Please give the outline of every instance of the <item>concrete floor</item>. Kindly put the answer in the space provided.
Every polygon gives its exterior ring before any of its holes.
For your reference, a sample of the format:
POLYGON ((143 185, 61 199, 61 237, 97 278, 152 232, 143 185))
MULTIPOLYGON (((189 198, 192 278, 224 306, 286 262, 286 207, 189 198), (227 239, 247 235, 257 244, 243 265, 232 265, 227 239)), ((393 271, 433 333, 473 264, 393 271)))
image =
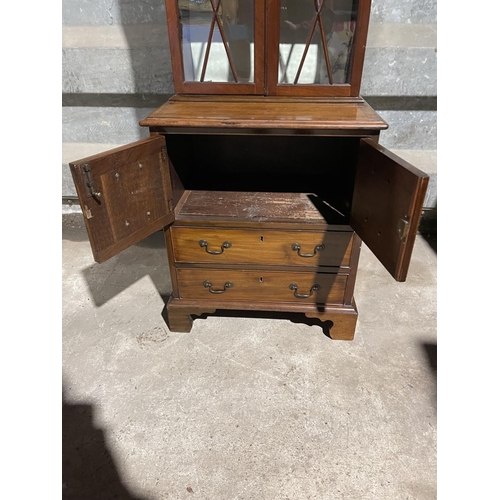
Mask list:
POLYGON ((170 333, 161 315, 170 284, 162 233, 158 233, 100 266, 93 261, 81 214, 63 215, 63 498, 83 500, 246 499, 271 499, 428 500, 436 498, 436 253, 422 236, 418 237, 407 283, 396 283, 367 248, 363 247, 355 295, 359 311, 357 334, 353 342, 333 341, 324 335, 322 328, 282 318, 214 316, 195 320, 192 333, 170 333))

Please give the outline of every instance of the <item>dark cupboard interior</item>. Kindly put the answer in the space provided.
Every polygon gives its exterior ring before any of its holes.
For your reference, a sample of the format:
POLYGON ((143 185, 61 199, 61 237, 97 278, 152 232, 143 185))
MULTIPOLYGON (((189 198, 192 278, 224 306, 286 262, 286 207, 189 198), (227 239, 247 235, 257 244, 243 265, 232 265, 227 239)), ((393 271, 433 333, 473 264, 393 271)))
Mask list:
POLYGON ((227 135, 166 134, 167 150, 173 172, 174 187, 181 190, 280 193, 307 193, 311 201, 322 214, 327 223, 347 223, 349 216, 353 190, 359 138, 342 137, 227 135))

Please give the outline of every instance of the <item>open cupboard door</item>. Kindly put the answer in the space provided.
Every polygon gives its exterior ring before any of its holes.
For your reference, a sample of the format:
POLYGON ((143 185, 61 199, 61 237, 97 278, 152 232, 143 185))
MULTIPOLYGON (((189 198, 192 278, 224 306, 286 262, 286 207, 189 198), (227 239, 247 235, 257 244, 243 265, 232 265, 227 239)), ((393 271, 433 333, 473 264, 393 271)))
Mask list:
POLYGON ((398 281, 405 281, 418 228, 424 199, 429 179, 427 175, 370 139, 361 139, 351 211, 351 226, 394 278, 398 281))
POLYGON ((162 136, 155 136, 128 145, 70 163, 70 167, 83 213, 95 261, 101 263, 173 222, 174 218, 169 171, 165 140, 162 136))

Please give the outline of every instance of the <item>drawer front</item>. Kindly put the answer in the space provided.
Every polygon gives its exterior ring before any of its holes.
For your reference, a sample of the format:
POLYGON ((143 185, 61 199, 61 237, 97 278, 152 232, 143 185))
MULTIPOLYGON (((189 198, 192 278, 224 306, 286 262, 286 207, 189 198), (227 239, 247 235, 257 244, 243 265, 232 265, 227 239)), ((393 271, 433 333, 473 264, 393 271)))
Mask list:
POLYGON ((302 303, 343 304, 345 292, 348 275, 332 273, 296 272, 220 269, 176 269, 180 298, 191 299, 248 301, 269 301, 302 303))
POLYGON ((345 232, 324 232, 235 229, 172 227, 172 233, 175 261, 187 263, 210 263, 282 265, 303 266, 335 266, 349 267, 354 233, 349 231, 345 232))

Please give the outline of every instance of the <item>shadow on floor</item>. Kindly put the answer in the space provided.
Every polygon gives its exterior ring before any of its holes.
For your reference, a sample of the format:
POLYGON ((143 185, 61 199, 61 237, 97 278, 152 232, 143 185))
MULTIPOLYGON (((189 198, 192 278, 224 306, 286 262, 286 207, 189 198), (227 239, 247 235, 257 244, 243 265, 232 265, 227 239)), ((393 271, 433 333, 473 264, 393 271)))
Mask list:
POLYGON ((426 354, 428 361, 429 366, 434 375, 437 376, 437 344, 433 343, 423 343, 422 346, 426 354))
POLYGON ((63 397, 62 420, 62 500, 147 500, 143 497, 138 497, 129 492, 123 484, 112 456, 106 445, 104 431, 93 426, 93 405, 81 404, 76 405, 65 402, 63 397))
POLYGON ((421 218, 419 226, 419 233, 424 239, 435 253, 437 254, 437 206, 433 208, 425 211, 423 216, 421 218))
POLYGON ((437 234, 435 233, 431 233, 427 232, 423 233, 421 232, 420 234, 435 253, 437 254, 437 234))
POLYGON ((429 368, 434 377, 434 383, 432 393, 431 402, 434 408, 437 410, 437 344, 435 343, 425 342, 420 345, 424 351, 425 355, 425 359, 427 360, 429 368))
MULTIPOLYGON (((158 231, 131 247, 121 252, 116 256, 100 264, 94 263, 81 271, 84 277, 94 304, 100 307, 138 281, 146 276, 150 278, 161 296, 167 300, 171 292, 171 286, 168 263, 163 231, 158 231)), ((89 241, 81 212, 73 214, 64 214, 62 224, 62 239, 76 242, 89 241)), ((91 250, 89 245, 89 255, 91 255, 91 250)))
POLYGON ((161 297, 168 297, 171 292, 171 284, 166 250, 162 233, 155 233, 144 240, 107 261, 100 264, 95 263, 81 271, 84 277, 94 304, 98 307, 103 305, 116 296, 146 276, 150 278, 161 297))

